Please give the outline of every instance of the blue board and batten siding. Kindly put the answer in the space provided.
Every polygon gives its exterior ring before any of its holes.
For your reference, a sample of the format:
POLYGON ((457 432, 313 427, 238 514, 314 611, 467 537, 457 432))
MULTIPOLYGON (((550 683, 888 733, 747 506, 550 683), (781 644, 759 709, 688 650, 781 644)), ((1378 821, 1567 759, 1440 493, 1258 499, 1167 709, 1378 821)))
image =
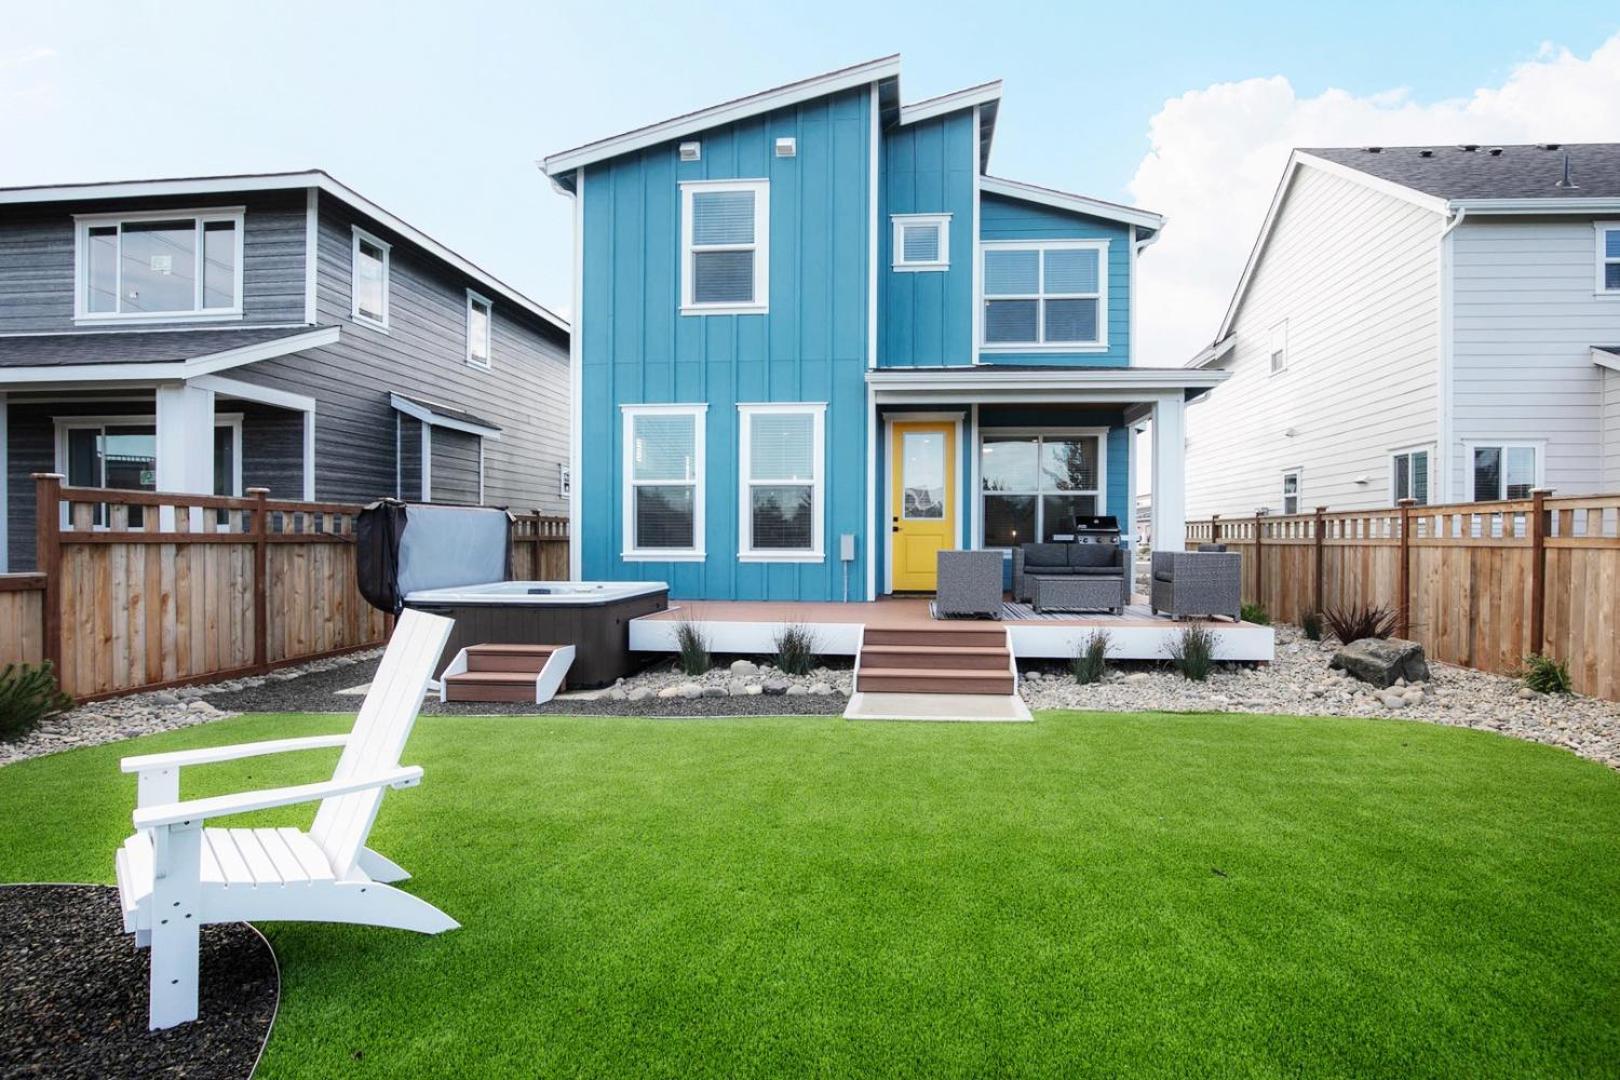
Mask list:
POLYGON ((967 110, 889 130, 883 137, 879 224, 880 347, 878 361, 882 367, 927 367, 971 365, 972 358, 974 180, 978 161, 978 139, 973 110, 967 110), (894 269, 892 214, 950 214, 948 266, 945 270, 907 271, 894 269))
MULTIPOLYGON (((863 533, 866 424, 864 373, 868 354, 867 271, 869 257, 870 93, 863 87, 700 133, 701 161, 679 163, 673 142, 585 168, 581 347, 582 389, 580 502, 583 576, 589 580, 666 580, 675 597, 826 600, 844 595, 838 536, 863 533), (812 563, 740 563, 738 404, 756 402, 826 402, 825 560, 812 563), (644 403, 706 403, 703 562, 628 562, 622 558, 624 465, 621 405, 644 403), (769 312, 763 315, 680 315, 680 180, 763 178, 770 179, 769 312), (797 140, 796 157, 775 157, 774 140, 789 135, 797 140)), ((850 598, 865 598, 859 561, 850 568, 850 598)))
POLYGON ((983 364, 1018 364, 1128 367, 1131 355, 1129 306, 1131 239, 1129 226, 1017 199, 986 193, 980 199, 980 236, 984 241, 1047 240, 1079 239, 1108 241, 1107 290, 1107 350, 1070 353, 1042 351, 1029 353, 988 351, 981 354, 983 364))

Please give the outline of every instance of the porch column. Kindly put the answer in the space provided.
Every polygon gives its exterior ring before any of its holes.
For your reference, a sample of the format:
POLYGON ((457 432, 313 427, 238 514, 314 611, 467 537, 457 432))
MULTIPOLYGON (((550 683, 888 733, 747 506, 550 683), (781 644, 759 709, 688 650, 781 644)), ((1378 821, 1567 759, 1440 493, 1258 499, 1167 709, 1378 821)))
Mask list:
POLYGON ((1151 501, 1152 541, 1155 550, 1182 551, 1185 547, 1186 531, 1184 458, 1185 448, 1184 403, 1182 395, 1178 392, 1157 398, 1154 403, 1152 421, 1153 455, 1153 477, 1151 501))
MULTIPOLYGON (((155 395, 156 446, 156 487, 158 491, 209 494, 214 492, 214 455, 213 450, 214 392, 186 383, 158 385, 155 395)), ((160 528, 166 531, 173 529, 172 510, 165 506, 160 513, 160 528)), ((194 511, 192 525, 195 531, 199 526, 202 516, 194 511)))

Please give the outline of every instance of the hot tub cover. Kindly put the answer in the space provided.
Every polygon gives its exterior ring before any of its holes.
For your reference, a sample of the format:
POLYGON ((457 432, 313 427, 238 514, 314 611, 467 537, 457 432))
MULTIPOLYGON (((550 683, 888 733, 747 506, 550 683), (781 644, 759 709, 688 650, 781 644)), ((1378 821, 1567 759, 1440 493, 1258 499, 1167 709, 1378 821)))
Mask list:
POLYGON ((510 577, 510 516, 503 508, 457 507, 411 504, 389 499, 370 504, 361 511, 356 523, 358 585, 363 597, 373 606, 396 615, 403 608, 404 597, 415 591, 461 587, 503 581, 510 577))

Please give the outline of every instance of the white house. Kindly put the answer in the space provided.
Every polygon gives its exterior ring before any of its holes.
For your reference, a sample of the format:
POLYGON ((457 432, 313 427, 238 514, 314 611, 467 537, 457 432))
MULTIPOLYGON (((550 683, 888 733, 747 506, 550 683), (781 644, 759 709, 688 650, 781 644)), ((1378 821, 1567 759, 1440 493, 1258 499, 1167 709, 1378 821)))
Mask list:
POLYGON ((1297 150, 1292 154, 1215 340, 1186 366, 1230 370, 1232 378, 1187 409, 1187 508, 1189 515, 1372 508, 1409 496, 1428 503, 1520 498, 1539 485, 1570 495, 1620 490, 1620 144, 1379 147, 1297 150))

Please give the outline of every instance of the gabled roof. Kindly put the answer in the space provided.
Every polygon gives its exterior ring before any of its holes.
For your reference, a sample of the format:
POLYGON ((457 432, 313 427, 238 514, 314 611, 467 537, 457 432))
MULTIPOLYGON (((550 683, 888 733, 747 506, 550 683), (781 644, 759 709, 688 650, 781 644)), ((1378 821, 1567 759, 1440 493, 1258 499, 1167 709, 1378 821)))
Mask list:
POLYGON ((1333 162, 1428 195, 1447 200, 1609 198, 1620 197, 1620 144, 1552 144, 1526 145, 1420 146, 1304 149, 1300 152, 1333 162), (1573 187, 1561 186, 1566 159, 1573 187))
POLYGON ((572 192, 575 169, 687 135, 839 91, 877 82, 887 85, 889 102, 880 102, 881 109, 898 110, 899 53, 783 85, 641 127, 548 156, 539 164, 554 183, 572 192))
POLYGON ((986 176, 979 181, 981 192, 1040 204, 1132 225, 1156 231, 1163 228, 1165 217, 1154 212, 1036 185, 1002 178, 986 176))
POLYGON ((980 120, 979 141, 979 166, 981 173, 987 170, 996 121, 999 111, 1002 84, 999 79, 913 103, 901 105, 899 113, 899 124, 903 126, 945 115, 965 108, 978 107, 980 120))
POLYGON ((187 379, 334 343, 340 339, 340 326, 246 327, 235 329, 85 332, 54 334, 21 334, 0 336, 0 382, 10 385, 75 381, 187 379))
POLYGON ((391 213, 363 197, 322 170, 31 186, 0 189, 0 205, 179 195, 204 195, 255 191, 315 188, 369 217, 502 297, 566 334, 570 331, 569 322, 391 213))

